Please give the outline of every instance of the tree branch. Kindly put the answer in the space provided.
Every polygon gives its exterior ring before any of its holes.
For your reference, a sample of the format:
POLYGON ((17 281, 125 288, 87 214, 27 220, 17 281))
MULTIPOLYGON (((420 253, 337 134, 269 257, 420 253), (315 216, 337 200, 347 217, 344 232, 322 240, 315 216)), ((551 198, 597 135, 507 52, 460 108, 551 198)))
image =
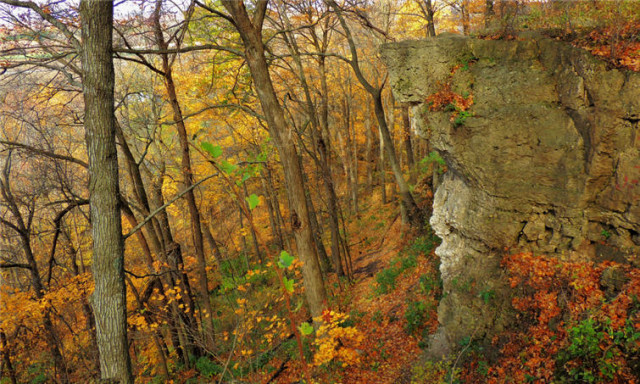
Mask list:
POLYGON ((64 216, 74 208, 80 206, 89 204, 89 200, 84 199, 82 200, 77 200, 73 201, 66 207, 55 216, 54 220, 55 230, 51 248, 49 261, 48 264, 48 270, 47 285, 50 285, 51 280, 52 276, 53 263, 55 262, 55 254, 57 245, 57 241, 61 232, 61 223, 64 216))
POLYGON ((29 264, 21 263, 2 262, 1 264, 0 262, 0 268, 20 268, 27 269, 31 270, 31 266, 29 264))
POLYGON ((214 174, 206 177, 185 189, 179 193, 163 205, 152 212, 143 220, 137 225, 128 232, 127 234, 123 235, 123 239, 125 240, 129 237, 134 234, 138 231, 148 222, 159 213, 161 212, 191 190, 192 190, 205 181, 211 179, 218 174, 214 174))
POLYGON ((75 158, 71 156, 63 155, 58 154, 34 147, 26 144, 4 140, 0 140, 0 144, 3 144, 7 146, 12 147, 19 148, 33 153, 39 155, 51 158, 68 161, 74 163, 88 169, 88 164, 82 160, 75 158))
POLYGON ((252 22, 256 29, 258 30, 262 30, 262 28, 265 17, 268 4, 268 0, 258 0, 256 5, 256 9, 253 16, 253 20, 252 22))
POLYGON ((230 48, 215 44, 203 44, 203 45, 175 48, 168 48, 163 50, 159 49, 154 49, 114 48, 115 53, 141 54, 158 54, 156 55, 169 54, 182 53, 194 51, 209 50, 216 50, 225 51, 244 58, 244 53, 240 51, 230 48))

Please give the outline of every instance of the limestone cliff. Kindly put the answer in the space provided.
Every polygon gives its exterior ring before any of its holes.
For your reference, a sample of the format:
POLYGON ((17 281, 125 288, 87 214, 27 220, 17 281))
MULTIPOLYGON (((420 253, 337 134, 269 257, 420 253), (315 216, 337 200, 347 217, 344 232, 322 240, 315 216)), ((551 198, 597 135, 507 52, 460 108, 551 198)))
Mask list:
POLYGON ((482 337, 489 336, 510 324, 509 290, 501 275, 500 260, 506 247, 512 252, 528 251, 572 259, 592 259, 613 258, 620 261, 640 249, 640 89, 640 74, 612 69, 585 51, 558 41, 537 37, 514 41, 487 41, 449 35, 427 40, 384 45, 382 52, 390 71, 392 88, 397 101, 412 104, 414 126, 445 160, 449 168, 435 194, 431 225, 444 242, 436 251, 440 258, 445 294, 439 308, 439 320, 449 342, 456 342, 467 336, 482 337), (454 121, 451 110, 435 112, 429 110, 426 99, 443 88, 448 83, 452 91, 474 101, 466 116, 460 116, 454 121))

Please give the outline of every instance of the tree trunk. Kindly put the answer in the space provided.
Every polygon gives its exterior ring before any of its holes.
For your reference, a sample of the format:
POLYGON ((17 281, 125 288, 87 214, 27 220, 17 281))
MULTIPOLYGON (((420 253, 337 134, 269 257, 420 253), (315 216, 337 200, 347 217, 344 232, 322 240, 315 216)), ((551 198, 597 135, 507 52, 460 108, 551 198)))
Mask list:
POLYGON ((283 250, 285 246, 283 237, 282 232, 280 226, 277 221, 275 210, 275 203, 270 189, 267 185, 266 178, 263 173, 263 175, 260 179, 265 192, 270 224, 273 237, 277 243, 279 249, 283 250))
POLYGON ((114 88, 115 81, 112 54, 113 1, 84 0, 80 3, 82 46, 83 90, 85 106, 85 126, 87 149, 89 161, 89 184, 90 206, 93 242, 93 272, 96 286, 91 301, 95 314, 97 340, 100 356, 101 379, 109 381, 117 381, 123 384, 133 383, 127 336, 126 291, 124 276, 124 248, 120 212, 118 163, 115 137, 114 88))
MULTIPOLYGON (((262 255, 255 230, 254 226, 250 226, 249 228, 252 238, 254 249, 256 256, 260 262, 264 262, 262 255)), ((249 209, 247 200, 243 200, 240 204, 245 204, 246 209, 252 219, 253 214, 251 209, 249 209)), ((243 190, 245 197, 248 197, 249 195, 246 183, 242 183, 243 190)))
MULTIPOLYGON (((11 163, 10 159, 11 153, 9 153, 2 176, 0 180, 0 190, 9 210, 15 218, 16 224, 10 226, 19 236, 24 254, 28 266, 30 282, 31 287, 34 291, 35 297, 40 300, 44 297, 44 287, 39 272, 39 268, 32 249, 30 241, 31 239, 30 220, 25 221, 21 212, 12 193, 10 183, 10 167, 11 163)), ((58 375, 58 370, 60 371, 59 378, 62 383, 69 383, 67 366, 60 349, 60 342, 51 318, 49 308, 47 308, 43 315, 43 323, 46 334, 46 342, 51 351, 54 363, 54 377, 58 375)))
POLYGON ((369 191, 373 191, 373 169, 375 165, 375 161, 373 152, 374 146, 374 137, 372 129, 371 121, 371 117, 369 111, 368 102, 364 112, 364 126, 366 137, 366 149, 365 156, 367 164, 366 172, 367 176, 367 183, 369 191))
POLYGON ((264 16, 266 12, 267 2, 258 2, 252 22, 247 12, 243 1, 224 0, 223 4, 229 12, 244 43, 246 58, 270 133, 280 156, 285 176, 285 184, 288 192, 290 204, 291 225, 296 241, 297 251, 301 260, 304 264, 302 268, 306 297, 313 317, 319 317, 326 305, 326 294, 319 265, 317 261, 316 252, 305 196, 302 172, 298 160, 298 154, 293 139, 289 136, 283 110, 278 100, 270 78, 261 35, 264 16))
MULTIPOLYGON (((96 373, 100 371, 100 365, 97 342, 95 331, 95 318, 91 307, 86 297, 80 298, 82 305, 82 311, 86 320, 86 328, 89 335, 89 348, 90 346, 89 354, 90 360, 96 373)), ((72 263, 72 270, 75 276, 78 276, 82 273, 77 263, 78 253, 78 249, 73 244, 70 235, 67 230, 63 230, 62 234, 68 245, 70 251, 72 263)))
MULTIPOLYGON (((200 214, 192 188, 185 195, 190 217, 192 238, 194 246, 197 262, 196 270, 198 275, 198 292, 202 306, 211 316, 202 322, 205 345, 209 350, 214 350, 214 327, 213 310, 209 296, 208 279, 206 269, 207 264, 204 249, 204 245, 200 214)), ((189 141, 180 104, 178 99, 168 54, 164 52, 161 56, 165 84, 177 129, 181 151, 181 164, 184 186, 188 187, 194 184, 189 145, 189 141)), ((154 14, 155 31, 156 39, 159 49, 165 51, 169 48, 164 38, 160 17, 162 0, 156 0, 156 8, 154 14)))
POLYGON ((377 88, 367 81, 359 66, 357 49, 353 37, 340 8, 333 0, 326 0, 334 10, 345 33, 350 50, 351 56, 349 62, 358 80, 370 95, 374 103, 374 110, 382 138, 396 182, 398 186, 401 199, 408 216, 411 226, 423 230, 425 223, 424 215, 415 202, 411 193, 408 185, 401 171, 393 143, 386 120, 384 109, 382 102, 382 87, 377 88))
MULTIPOLYGON (((178 356, 187 367, 190 363, 189 355, 200 356, 201 352, 194 339, 197 333, 197 324, 194 316, 195 308, 192 290, 188 277, 184 269, 181 247, 174 239, 169 222, 166 210, 162 210, 157 215, 162 242, 163 252, 160 253, 162 262, 168 264, 168 272, 162 275, 166 277, 162 280, 172 288, 178 285, 184 293, 180 301, 173 300, 170 305, 171 314, 170 321, 170 329, 172 333, 172 341, 178 356), (183 304, 183 309, 180 309, 179 304, 183 304)), ((162 164, 157 180, 153 184, 152 192, 153 208, 161 207, 164 203, 162 192, 163 186, 164 164, 162 164)))
POLYGON ((469 0, 462 0, 460 6, 460 11, 462 20, 463 32, 464 35, 467 36, 470 34, 470 23, 469 4, 469 0))
POLYGON ((409 115, 409 107, 405 105, 402 108, 402 113, 403 127, 404 133, 403 135, 405 151, 407 159, 407 164, 410 174, 409 182, 412 184, 416 184, 416 177, 415 162, 411 137, 411 127, 409 115))
POLYGON ((379 141, 379 182, 381 189, 381 198, 382 204, 387 204, 386 183, 385 155, 385 143, 381 129, 378 125, 379 141))
POLYGON ((380 91, 374 95, 374 109, 378 122, 381 134, 392 171, 395 177, 401 199, 401 204, 403 204, 407 214, 409 222, 413 227, 421 229, 425 224, 424 214, 415 202, 400 167, 390 133, 386 123, 385 115, 380 91))
MULTIPOLYGON (((9 377, 11 384, 18 384, 16 373, 11 361, 10 352, 10 348, 6 336, 4 332, 0 331, 0 349, 2 352, 2 368, 6 367, 9 377)), ((2 370, 0 368, 0 377, 3 377, 2 370)))
POLYGON ((427 27, 425 31, 426 37, 436 37, 434 18, 435 12, 433 5, 432 0, 417 0, 418 4, 420 8, 420 11, 427 22, 427 27))
POLYGON ((485 0, 484 22, 484 24, 485 28, 489 28, 491 26, 491 22, 492 22, 495 15, 494 6, 494 0, 485 0))

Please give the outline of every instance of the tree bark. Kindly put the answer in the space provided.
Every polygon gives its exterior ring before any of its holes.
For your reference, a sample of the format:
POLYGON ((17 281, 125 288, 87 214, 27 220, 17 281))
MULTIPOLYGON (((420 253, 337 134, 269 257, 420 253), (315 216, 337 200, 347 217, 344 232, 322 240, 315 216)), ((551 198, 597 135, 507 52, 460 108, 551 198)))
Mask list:
POLYGON ((494 6, 494 0, 486 0, 485 2, 484 19, 484 24, 485 28, 489 28, 491 26, 491 22, 492 22, 495 15, 494 6))
POLYGON ((435 25, 434 20, 435 10, 433 6, 432 0, 417 0, 418 5, 423 16, 427 22, 426 37, 436 37, 435 25))
MULTIPOLYGON (((341 262, 337 196, 334 187, 329 161, 328 106, 328 90, 324 57, 322 55, 320 63, 322 93, 321 98, 320 116, 317 114, 300 55, 299 47, 292 32, 285 33, 285 39, 288 44, 298 72, 298 77, 305 95, 305 107, 313 128, 312 135, 314 146, 319 155, 316 159, 320 169, 327 200, 330 221, 331 241, 331 250, 334 270, 340 277, 343 273, 341 262)), ((285 10, 281 8, 280 13, 287 31, 293 30, 285 10)), ((326 40, 321 46, 315 37, 316 45, 324 49, 326 40)), ((308 204, 311 209, 312 204, 308 204)))
POLYGON ((240 1, 223 0, 223 5, 229 12, 234 24, 244 43, 246 60, 249 67, 260 102, 272 137, 281 159, 285 177, 285 184, 288 192, 290 204, 291 225, 295 238, 299 257, 304 262, 302 270, 306 297, 313 317, 320 316, 326 304, 326 294, 319 265, 317 259, 313 235, 309 219, 309 213, 305 199, 305 195, 302 172, 298 160, 298 153, 292 138, 289 134, 282 107, 278 100, 270 77, 262 40, 262 26, 267 6, 267 1, 257 2, 252 21, 247 12, 244 2, 240 1))
MULTIPOLYGON (((6 336, 4 332, 0 331, 0 345, 2 352, 3 368, 6 367, 11 383, 12 384, 18 384, 16 373, 11 361, 10 352, 10 348, 6 336)), ((0 370, 0 377, 2 377, 2 370, 0 370)))
POLYGON ((412 185, 416 183, 416 178, 415 161, 413 151, 413 147, 411 137, 411 127, 409 115, 409 108, 406 104, 400 109, 402 110, 403 130, 404 147, 407 159, 407 164, 410 174, 409 181, 412 185))
POLYGON ((80 3, 82 46, 83 90, 85 106, 85 129, 89 166, 89 189, 93 244, 93 271, 95 283, 95 290, 91 300, 95 315, 97 340, 100 356, 101 379, 109 381, 115 381, 125 384, 133 383, 132 371, 127 338, 126 290, 124 278, 124 248, 120 212, 118 163, 115 137, 114 88, 115 79, 112 58, 113 1, 84 0, 80 3))

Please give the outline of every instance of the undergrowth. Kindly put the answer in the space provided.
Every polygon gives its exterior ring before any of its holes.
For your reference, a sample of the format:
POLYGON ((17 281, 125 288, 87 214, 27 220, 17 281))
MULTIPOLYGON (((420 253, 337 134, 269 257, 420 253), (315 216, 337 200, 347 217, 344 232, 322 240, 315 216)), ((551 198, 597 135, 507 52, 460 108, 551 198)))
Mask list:
POLYGON ((497 363, 486 369, 486 363, 477 356, 469 360, 460 375, 462 383, 528 383, 532 382, 577 383, 635 383, 640 381, 640 269, 611 262, 594 263, 580 262, 562 262, 554 258, 542 256, 535 257, 530 254, 519 254, 505 257, 502 264, 508 273, 510 285, 514 292, 512 304, 516 312, 517 327, 495 337, 492 343, 500 352, 497 363), (606 277, 612 269, 619 271, 623 281, 618 290, 612 293, 606 290, 606 277))
POLYGON ((439 244, 439 240, 430 229, 428 234, 418 237, 405 248, 401 252, 399 256, 391 261, 391 265, 379 272, 376 276, 376 285, 374 289, 375 294, 379 296, 389 293, 395 289, 396 285, 396 280, 403 272, 416 266, 418 261, 417 260, 420 255, 426 256, 439 244))

